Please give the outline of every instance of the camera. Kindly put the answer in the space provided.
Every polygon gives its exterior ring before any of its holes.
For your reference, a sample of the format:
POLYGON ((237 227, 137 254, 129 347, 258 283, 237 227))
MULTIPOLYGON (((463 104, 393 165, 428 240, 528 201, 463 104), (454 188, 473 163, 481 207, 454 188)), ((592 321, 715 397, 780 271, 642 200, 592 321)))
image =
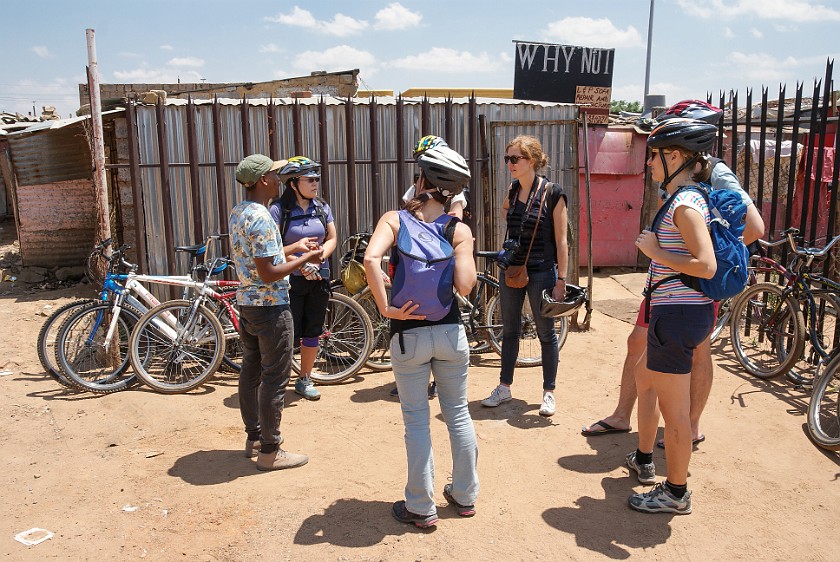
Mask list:
POLYGON ((511 263, 515 254, 517 253, 520 247, 519 241, 515 239, 508 239, 503 242, 503 248, 499 253, 497 260, 498 265, 502 270, 506 270, 511 263))

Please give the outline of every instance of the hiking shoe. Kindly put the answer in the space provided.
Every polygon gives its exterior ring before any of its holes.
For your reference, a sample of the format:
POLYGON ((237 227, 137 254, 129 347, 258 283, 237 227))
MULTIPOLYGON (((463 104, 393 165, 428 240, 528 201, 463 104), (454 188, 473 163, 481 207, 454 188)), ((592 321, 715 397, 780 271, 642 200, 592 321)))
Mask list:
POLYGON ((500 384, 491 392, 490 396, 482 401, 482 405, 488 407, 497 407, 502 403, 511 400, 512 398, 510 387, 500 384))
POLYGON ((548 417, 553 416, 556 410, 556 406, 554 396, 552 391, 544 391, 543 396, 542 403, 539 411, 539 415, 548 417))
POLYGON ((307 377, 308 378, 298 378, 295 383, 295 393, 301 395, 306 399, 311 401, 320 400, 321 394, 314 386, 314 384, 311 379, 307 377))
POLYGON ((457 502, 451 494, 452 486, 451 484, 446 484, 443 490, 443 494, 448 503, 454 506, 458 514, 463 517, 472 517, 476 512, 474 505, 464 505, 457 502))
POLYGON ((636 450, 626 456, 626 463, 629 468, 637 472, 638 476, 638 481, 643 484, 655 484, 655 466, 653 463, 647 464, 638 464, 636 461, 636 450))
POLYGON ((428 389, 428 399, 431 400, 437 397, 438 393, 436 383, 435 381, 432 381, 429 386, 428 389))
POLYGON ((660 482, 648 492, 631 495, 628 500, 630 507, 635 510, 648 513, 661 513, 690 514, 692 510, 691 501, 691 492, 688 490, 682 498, 676 498, 669 490, 664 482, 660 482))
POLYGON ((395 387, 395 388, 390 391, 389 394, 390 396, 394 397, 398 397, 399 395, 398 388, 395 387))
POLYGON ((404 499, 394 503, 392 507, 392 514, 395 519, 403 523, 412 524, 419 528, 426 528, 435 526, 439 519, 436 513, 431 515, 418 515, 407 510, 404 499))
MULTIPOLYGON (((255 440, 246 439, 244 450, 245 456, 248 458, 256 457, 259 453, 261 448, 261 443, 259 439, 255 440)), ((281 436, 279 440, 278 445, 282 444, 285 439, 281 436)))
POLYGON ((308 456, 303 454, 290 453, 278 447, 278 450, 271 453, 259 453, 256 464, 258 469, 264 471, 280 470, 302 466, 308 463, 308 456))

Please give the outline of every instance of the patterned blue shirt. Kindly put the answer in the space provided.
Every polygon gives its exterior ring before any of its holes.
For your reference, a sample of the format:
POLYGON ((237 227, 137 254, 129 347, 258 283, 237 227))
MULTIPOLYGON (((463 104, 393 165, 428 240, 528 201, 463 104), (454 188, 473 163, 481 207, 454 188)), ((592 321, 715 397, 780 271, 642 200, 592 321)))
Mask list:
POLYGON ((281 237, 279 230, 266 207, 255 202, 246 200, 240 203, 232 210, 229 223, 229 229, 231 245, 231 257, 234 262, 240 284, 237 293, 237 304, 249 306, 272 306, 289 304, 289 285, 288 276, 271 283, 263 282, 256 269, 255 258, 273 257, 273 265, 285 262, 281 237))

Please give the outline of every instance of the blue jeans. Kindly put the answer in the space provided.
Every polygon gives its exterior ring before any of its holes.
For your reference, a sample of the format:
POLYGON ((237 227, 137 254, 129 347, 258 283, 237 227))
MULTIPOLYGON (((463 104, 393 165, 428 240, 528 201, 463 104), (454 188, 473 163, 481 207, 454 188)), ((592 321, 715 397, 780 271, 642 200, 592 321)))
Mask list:
POLYGON ((476 468, 478 452, 474 428, 467 402, 467 378, 469 363, 469 349, 464 327, 459 324, 441 324, 410 329, 402 333, 404 353, 400 350, 399 333, 392 336, 390 352, 405 426, 405 439, 408 469, 408 477, 405 489, 406 507, 410 512, 421 515, 430 515, 436 513, 434 497, 434 463, 430 431, 430 403, 427 392, 431 371, 437 384, 440 406, 449 434, 452 459, 452 496, 461 505, 473 505, 478 494, 479 486, 476 468))
POLYGON ((541 294, 544 289, 552 290, 557 280, 556 267, 547 271, 529 272, 529 282, 525 288, 510 288, 505 283, 503 274, 499 284, 500 305, 503 327, 503 336, 500 381, 508 386, 513 383, 514 371, 519 351, 522 311, 524 300, 527 294, 535 320, 537 335, 540 342, 543 376, 543 389, 553 391, 555 387, 559 353, 554 319, 545 317, 540 314, 541 294))
POLYGON ((274 306, 240 306, 240 339, 243 350, 242 363, 238 386, 240 411, 248 438, 252 440, 260 439, 262 445, 275 446, 280 442, 280 427, 286 387, 289 383, 292 363, 293 345, 292 341, 293 329, 292 315, 288 305, 274 306))

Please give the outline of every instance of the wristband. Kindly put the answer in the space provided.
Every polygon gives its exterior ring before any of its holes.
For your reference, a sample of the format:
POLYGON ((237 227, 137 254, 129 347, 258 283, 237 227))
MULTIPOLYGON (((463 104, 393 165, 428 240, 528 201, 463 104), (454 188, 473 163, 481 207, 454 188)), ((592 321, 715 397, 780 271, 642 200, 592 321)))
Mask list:
POLYGON ((558 276, 558 281, 566 281, 566 277, 564 277, 558 276))

